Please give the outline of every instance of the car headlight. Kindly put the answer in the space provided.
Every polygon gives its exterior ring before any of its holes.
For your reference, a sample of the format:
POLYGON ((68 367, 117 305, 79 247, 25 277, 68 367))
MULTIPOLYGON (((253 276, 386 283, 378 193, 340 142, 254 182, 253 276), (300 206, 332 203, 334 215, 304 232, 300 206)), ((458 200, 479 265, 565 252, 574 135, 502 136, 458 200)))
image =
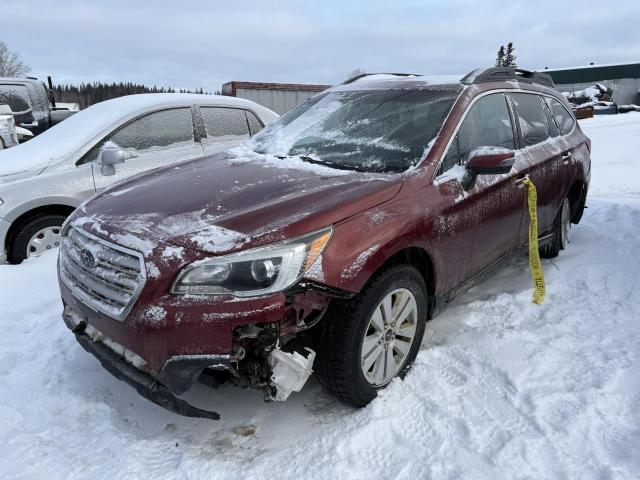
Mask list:
POLYGON ((179 273, 171 288, 171 293, 185 295, 231 295, 239 297, 248 297, 266 295, 284 290, 298 281, 313 264, 323 251, 332 235, 332 228, 328 228, 275 245, 248 250, 234 254, 194 262, 179 273))

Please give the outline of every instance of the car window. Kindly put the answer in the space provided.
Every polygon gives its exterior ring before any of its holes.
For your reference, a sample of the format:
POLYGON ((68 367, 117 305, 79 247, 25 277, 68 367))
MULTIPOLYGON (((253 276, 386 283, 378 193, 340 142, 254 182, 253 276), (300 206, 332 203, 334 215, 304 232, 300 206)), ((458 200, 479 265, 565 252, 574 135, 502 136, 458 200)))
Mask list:
POLYGON ((190 108, 175 108, 177 109, 164 110, 151 113, 135 120, 116 131, 89 151, 79 164, 87 163, 95 160, 101 147, 108 142, 124 150, 126 158, 134 158, 143 153, 151 152, 155 149, 164 149, 171 146, 178 146, 194 142, 192 118, 190 108))
POLYGON ((559 136, 560 132, 557 126, 551 111, 546 101, 547 97, 542 97, 546 100, 542 102, 542 103, 546 118, 547 118, 547 122, 549 129, 550 136, 555 138, 559 136))
POLYGON ((440 167, 438 175, 442 173, 456 165, 463 165, 467 162, 469 154, 477 147, 486 146, 514 149, 514 139, 511 118, 504 93, 492 94, 482 97, 472 105, 456 135, 451 143, 440 167))
POLYGON ((545 99, 548 105, 551 110, 556 121, 560 129, 561 134, 564 135, 570 133, 574 126, 575 121, 572 115, 568 111, 565 106, 558 101, 547 96, 545 99))
POLYGON ((200 107, 206 130, 207 136, 219 140, 232 140, 250 137, 249 130, 244 110, 231 108, 215 107, 200 107))
POLYGON ((263 127, 263 126, 253 112, 247 111, 246 110, 246 114, 249 125, 251 131, 251 135, 254 135, 260 131, 263 127))
POLYGON ((0 84, 0 104, 8 104, 11 108, 13 113, 21 113, 29 111, 31 108, 28 92, 26 87, 22 85, 6 84, 0 84))
POLYGON ((535 94, 517 93, 510 94, 516 110, 523 141, 523 147, 532 146, 542 142, 550 138, 549 128, 546 115, 542 105, 542 101, 540 96, 535 94))

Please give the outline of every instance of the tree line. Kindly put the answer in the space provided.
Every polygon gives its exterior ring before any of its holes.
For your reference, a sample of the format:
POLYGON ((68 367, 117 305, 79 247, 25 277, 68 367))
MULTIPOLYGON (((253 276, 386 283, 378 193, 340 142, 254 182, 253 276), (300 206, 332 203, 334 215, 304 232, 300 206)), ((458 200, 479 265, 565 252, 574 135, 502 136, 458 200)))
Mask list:
POLYGON ((58 84, 54 86, 53 91, 56 102, 73 103, 78 103, 80 110, 99 102, 127 95, 147 93, 189 93, 210 94, 210 92, 205 92, 201 87, 192 91, 184 89, 175 89, 171 87, 159 87, 155 86, 151 87, 146 85, 129 82, 110 83, 95 82, 91 83, 83 83, 79 85, 58 84))

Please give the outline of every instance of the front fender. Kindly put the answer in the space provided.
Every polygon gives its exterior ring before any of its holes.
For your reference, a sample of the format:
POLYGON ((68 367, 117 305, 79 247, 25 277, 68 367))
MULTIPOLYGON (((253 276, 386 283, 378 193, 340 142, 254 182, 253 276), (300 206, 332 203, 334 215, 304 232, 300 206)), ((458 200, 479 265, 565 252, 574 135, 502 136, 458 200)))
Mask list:
POLYGON ((429 234, 433 227, 432 222, 426 215, 417 215, 412 208, 398 202, 395 206, 384 205, 346 220, 336 225, 333 237, 323 254, 307 273, 306 278, 340 289, 355 293, 359 292, 367 282, 389 258, 401 251, 410 248, 421 248, 432 261, 435 275, 436 265, 440 263, 437 253, 428 240, 429 234))

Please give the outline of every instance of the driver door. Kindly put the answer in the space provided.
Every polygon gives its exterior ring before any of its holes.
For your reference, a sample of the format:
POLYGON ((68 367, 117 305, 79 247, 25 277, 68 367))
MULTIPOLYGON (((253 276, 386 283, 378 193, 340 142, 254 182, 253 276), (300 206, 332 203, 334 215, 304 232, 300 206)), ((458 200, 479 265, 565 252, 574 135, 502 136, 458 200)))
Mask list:
POLYGON ((472 150, 478 147, 500 147, 514 150, 516 136, 510 108, 504 93, 494 93, 479 98, 468 110, 441 163, 434 185, 438 193, 440 213, 436 228, 439 248, 452 274, 447 290, 453 289, 498 260, 519 245, 519 235, 524 214, 523 195, 516 183, 520 173, 515 165, 508 174, 478 175, 473 185, 464 188, 465 165, 472 150))
POLYGON ((116 182, 135 174, 156 168, 196 158, 203 155, 203 149, 201 144, 195 141, 191 107, 181 107, 163 110, 147 114, 134 120, 114 132, 101 143, 96 150, 96 158, 99 149, 106 146, 110 148, 120 148, 125 154, 125 162, 116 166, 116 175, 104 175, 98 162, 93 161, 92 166, 96 191, 99 191, 116 182))

